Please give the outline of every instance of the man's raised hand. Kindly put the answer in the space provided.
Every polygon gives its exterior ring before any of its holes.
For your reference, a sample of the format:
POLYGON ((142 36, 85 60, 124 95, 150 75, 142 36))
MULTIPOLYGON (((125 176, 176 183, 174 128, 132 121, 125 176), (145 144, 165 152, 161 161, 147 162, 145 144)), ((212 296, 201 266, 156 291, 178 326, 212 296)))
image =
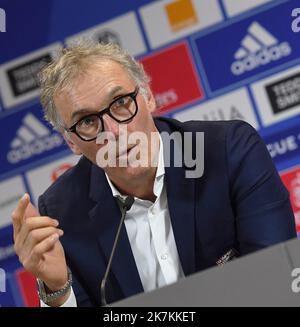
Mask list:
POLYGON ((39 212, 30 201, 30 196, 26 193, 19 201, 15 209, 12 214, 13 228, 14 233, 15 251, 18 256, 20 261, 26 270, 30 272, 36 277, 44 281, 50 291, 56 291, 62 288, 67 281, 67 267, 63 248, 59 239, 63 235, 63 231, 57 227, 59 224, 57 220, 46 216, 40 216, 39 212))

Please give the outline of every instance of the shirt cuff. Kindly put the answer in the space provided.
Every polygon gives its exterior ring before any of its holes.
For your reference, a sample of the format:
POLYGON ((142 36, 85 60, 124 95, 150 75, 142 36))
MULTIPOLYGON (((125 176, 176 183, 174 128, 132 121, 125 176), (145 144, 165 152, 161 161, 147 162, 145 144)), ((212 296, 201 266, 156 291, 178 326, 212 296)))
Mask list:
MULTIPOLYGON (((61 307, 77 307, 77 304, 75 295, 73 291, 73 289, 71 286, 71 291, 69 296, 65 303, 60 306, 61 307)), ((40 307, 52 307, 48 305, 44 303, 44 302, 40 300, 40 307)))

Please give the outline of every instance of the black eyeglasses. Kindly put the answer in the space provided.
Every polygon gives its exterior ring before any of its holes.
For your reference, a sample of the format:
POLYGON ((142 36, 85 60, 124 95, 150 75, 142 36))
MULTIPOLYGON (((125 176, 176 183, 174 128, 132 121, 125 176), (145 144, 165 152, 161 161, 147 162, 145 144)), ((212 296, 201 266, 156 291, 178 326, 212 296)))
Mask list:
POLYGON ((137 113, 138 109, 136 98, 139 91, 139 87, 136 87, 134 91, 125 95, 121 96, 117 98, 106 108, 97 113, 84 116, 82 118, 69 128, 65 128, 66 131, 75 133, 81 140, 86 141, 92 141, 96 139, 99 133, 104 132, 104 126, 103 117, 106 113, 117 122, 120 123, 127 123, 133 119, 137 113))

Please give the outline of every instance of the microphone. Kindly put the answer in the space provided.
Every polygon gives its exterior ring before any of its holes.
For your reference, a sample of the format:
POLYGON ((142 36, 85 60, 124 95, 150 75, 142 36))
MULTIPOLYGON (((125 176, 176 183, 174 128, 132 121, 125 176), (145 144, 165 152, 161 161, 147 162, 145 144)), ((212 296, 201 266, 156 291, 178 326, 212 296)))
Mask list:
POLYGON ((134 198, 130 196, 127 196, 124 200, 121 196, 117 196, 117 200, 119 207, 121 211, 121 218, 117 231, 108 263, 104 276, 101 282, 101 302, 103 306, 107 305, 105 294, 105 288, 107 280, 111 267, 112 262, 115 252, 119 238, 121 228, 125 219, 127 211, 129 211, 132 206, 134 202, 134 198))

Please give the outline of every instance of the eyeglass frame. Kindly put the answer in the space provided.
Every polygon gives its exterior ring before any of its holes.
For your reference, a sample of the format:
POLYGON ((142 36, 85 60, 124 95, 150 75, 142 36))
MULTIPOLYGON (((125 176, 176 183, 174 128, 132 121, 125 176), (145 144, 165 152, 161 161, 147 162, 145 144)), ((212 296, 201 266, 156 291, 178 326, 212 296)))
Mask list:
POLYGON ((77 135, 80 139, 86 142, 90 142, 96 140, 98 135, 95 137, 91 139, 86 140, 77 132, 76 127, 78 123, 90 116, 97 116, 100 120, 102 127, 102 129, 100 133, 104 132, 104 126, 103 117, 106 113, 107 114, 114 120, 120 124, 123 123, 127 123, 133 119, 136 115, 138 111, 138 106, 136 98, 140 89, 137 85, 133 92, 127 93, 129 94, 122 95, 113 100, 109 105, 109 106, 101 110, 100 112, 94 113, 89 114, 82 117, 74 124, 70 127, 68 128, 66 127, 64 128, 66 132, 73 133, 77 135), (129 118, 125 120, 119 120, 117 119, 111 114, 110 109, 112 107, 114 103, 123 98, 129 96, 133 100, 136 108, 135 113, 129 118))

